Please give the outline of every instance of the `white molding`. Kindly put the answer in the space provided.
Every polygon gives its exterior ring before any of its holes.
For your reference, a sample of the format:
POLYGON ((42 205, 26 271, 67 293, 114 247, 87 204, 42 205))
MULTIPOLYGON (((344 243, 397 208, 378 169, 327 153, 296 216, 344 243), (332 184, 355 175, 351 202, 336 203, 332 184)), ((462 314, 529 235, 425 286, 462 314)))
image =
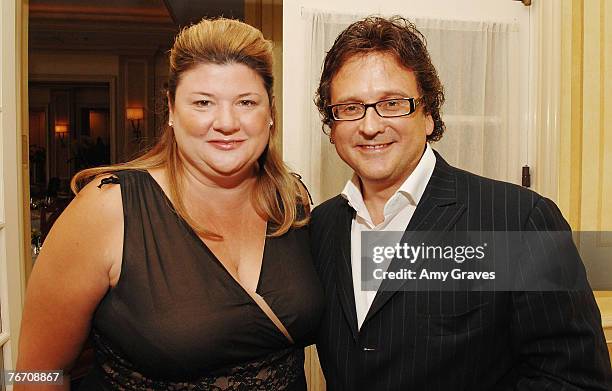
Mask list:
POLYGON ((22 8, 28 6, 21 0, 5 0, 0 2, 0 36, 1 68, 0 81, 3 110, 0 120, 0 146, 1 150, 0 175, 0 208, 3 213, 5 226, 0 231, 0 297, 2 332, 8 334, 9 338, 2 347, 4 359, 4 368, 11 369, 15 367, 25 281, 23 220, 22 205, 22 144, 21 132, 22 124, 23 82, 22 77, 27 77, 27 67, 23 70, 22 53, 22 46, 27 37, 23 33, 24 17, 28 15, 22 8))
POLYGON ((535 145, 529 145, 529 154, 534 165, 532 169, 532 181, 533 189, 545 196, 557 201, 558 197, 559 169, 560 107, 561 71, 561 9, 555 1, 536 1, 531 7, 531 36, 530 93, 529 124, 530 139, 535 141, 535 145))

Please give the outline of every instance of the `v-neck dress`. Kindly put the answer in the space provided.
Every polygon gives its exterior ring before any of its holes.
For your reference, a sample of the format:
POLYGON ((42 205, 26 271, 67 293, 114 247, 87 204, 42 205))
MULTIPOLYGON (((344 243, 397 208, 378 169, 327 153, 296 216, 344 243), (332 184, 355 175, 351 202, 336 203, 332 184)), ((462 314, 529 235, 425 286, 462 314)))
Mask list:
POLYGON ((129 170, 114 173, 121 187, 124 216, 124 234, 122 267, 118 282, 102 299, 93 317, 92 332, 96 354, 96 366, 79 388, 89 390, 306 390, 303 368, 303 347, 312 343, 323 309, 322 289, 312 263, 307 228, 291 229, 281 237, 266 237, 261 269, 256 293, 263 298, 293 339, 293 344, 230 274, 196 234, 175 212, 163 190, 148 172, 129 170))

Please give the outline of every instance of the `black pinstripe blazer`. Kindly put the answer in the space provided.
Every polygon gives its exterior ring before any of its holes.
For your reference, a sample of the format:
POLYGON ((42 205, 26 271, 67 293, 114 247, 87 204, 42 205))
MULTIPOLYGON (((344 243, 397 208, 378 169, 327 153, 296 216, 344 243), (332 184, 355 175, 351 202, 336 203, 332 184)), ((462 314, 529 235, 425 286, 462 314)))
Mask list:
MULTIPOLYGON (((612 375, 599 312, 591 292, 378 292, 360 330, 358 331, 351 271, 350 230, 354 212, 343 197, 337 196, 314 208, 311 224, 311 246, 317 269, 324 286, 327 308, 323 317, 317 341, 318 352, 329 390, 612 390, 612 375)), ((554 203, 525 188, 481 177, 450 166, 437 153, 437 162, 432 176, 406 230, 422 231, 467 230, 500 231, 543 230, 568 230, 569 226, 554 203)))

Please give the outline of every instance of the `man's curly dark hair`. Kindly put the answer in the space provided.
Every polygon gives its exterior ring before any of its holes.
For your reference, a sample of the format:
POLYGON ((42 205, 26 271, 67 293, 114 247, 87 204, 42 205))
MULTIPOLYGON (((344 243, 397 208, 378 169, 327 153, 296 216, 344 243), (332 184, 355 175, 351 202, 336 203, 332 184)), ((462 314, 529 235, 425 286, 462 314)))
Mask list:
POLYGON ((331 103, 330 99, 331 81, 340 69, 352 56, 377 52, 392 54, 404 66, 414 72, 420 93, 423 98, 424 113, 431 115, 434 123, 434 129, 431 135, 427 136, 427 141, 438 141, 444 133, 445 125, 441 118, 440 109, 444 101, 444 94, 443 87, 426 48, 426 39, 416 26, 406 19, 400 16, 395 16, 388 18, 371 16, 353 23, 342 32, 336 39, 332 47, 326 55, 319 85, 314 99, 323 121, 323 130, 326 134, 326 127, 330 128, 334 120, 327 107, 331 103))

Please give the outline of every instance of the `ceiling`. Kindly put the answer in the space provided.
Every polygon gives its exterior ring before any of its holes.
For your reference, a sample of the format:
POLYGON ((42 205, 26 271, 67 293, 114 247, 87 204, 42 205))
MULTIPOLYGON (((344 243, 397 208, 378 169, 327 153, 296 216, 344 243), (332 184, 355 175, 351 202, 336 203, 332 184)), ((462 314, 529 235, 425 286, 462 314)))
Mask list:
POLYGON ((29 50, 50 51, 68 51, 125 52, 133 54, 144 54, 170 47, 174 36, 180 27, 188 25, 205 17, 225 16, 240 19, 244 18, 244 0, 57 0, 29 0, 29 50))
POLYGON ((167 0, 163 0, 174 21, 180 25, 185 25, 198 20, 205 16, 208 17, 222 16, 239 19, 244 19, 244 0, 167 0))
POLYGON ((178 26, 186 25, 205 17, 225 16, 242 19, 244 15, 244 0, 107 0, 103 1, 95 0, 29 0, 30 17, 34 19, 66 19, 64 18, 107 21, 111 20, 120 21, 145 21, 153 23, 173 23, 178 26))

